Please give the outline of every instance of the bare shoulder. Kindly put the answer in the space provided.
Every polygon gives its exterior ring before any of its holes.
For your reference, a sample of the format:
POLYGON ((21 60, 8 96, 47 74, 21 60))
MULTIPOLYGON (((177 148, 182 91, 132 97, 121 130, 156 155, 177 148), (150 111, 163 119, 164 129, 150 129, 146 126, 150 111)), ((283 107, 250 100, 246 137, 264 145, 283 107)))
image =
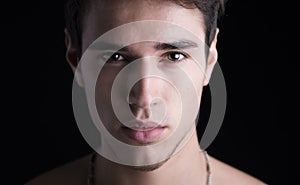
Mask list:
POLYGON ((218 160, 212 157, 210 157, 212 176, 212 184, 216 184, 216 185, 220 184, 225 185, 265 185, 265 183, 254 177, 233 167, 218 160))
POLYGON ((88 172, 89 160, 91 156, 92 155, 88 155, 81 158, 54 169, 46 173, 39 176, 25 184, 26 185, 85 185, 87 181, 88 172))

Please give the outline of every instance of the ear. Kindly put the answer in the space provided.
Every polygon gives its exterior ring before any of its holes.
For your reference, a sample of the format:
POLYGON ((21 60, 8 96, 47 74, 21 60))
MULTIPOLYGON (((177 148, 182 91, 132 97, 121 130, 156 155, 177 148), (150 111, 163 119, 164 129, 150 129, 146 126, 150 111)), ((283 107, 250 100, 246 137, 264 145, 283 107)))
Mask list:
POLYGON ((71 36, 68 30, 66 28, 64 29, 65 37, 66 53, 65 55, 66 59, 70 66, 71 67, 76 79, 76 81, 78 84, 78 85, 82 87, 83 85, 82 75, 80 70, 79 69, 76 71, 77 68, 79 63, 79 59, 77 55, 77 48, 72 41, 71 36))
POLYGON ((203 85, 205 86, 208 85, 213 69, 215 64, 216 64, 218 56, 217 47, 216 49, 217 42, 217 38, 219 31, 218 27, 216 30, 216 32, 214 38, 209 49, 208 57, 207 61, 207 65, 206 65, 204 81, 203 85))

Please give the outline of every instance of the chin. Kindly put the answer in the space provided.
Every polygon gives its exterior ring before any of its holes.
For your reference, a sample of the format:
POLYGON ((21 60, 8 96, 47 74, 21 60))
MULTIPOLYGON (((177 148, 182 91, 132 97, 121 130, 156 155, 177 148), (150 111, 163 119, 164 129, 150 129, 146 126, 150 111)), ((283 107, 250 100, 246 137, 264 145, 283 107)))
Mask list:
POLYGON ((156 170, 157 169, 164 165, 169 159, 167 159, 163 161, 155 164, 143 166, 131 166, 129 167, 137 171, 147 172, 156 170))

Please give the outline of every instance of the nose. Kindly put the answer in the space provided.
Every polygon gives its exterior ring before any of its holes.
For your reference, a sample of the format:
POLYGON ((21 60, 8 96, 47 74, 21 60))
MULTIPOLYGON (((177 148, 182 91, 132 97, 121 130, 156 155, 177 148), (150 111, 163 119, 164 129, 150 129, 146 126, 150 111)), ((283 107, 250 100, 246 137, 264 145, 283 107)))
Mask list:
POLYGON ((136 106, 140 108, 150 108, 152 97, 150 85, 151 81, 150 77, 145 77, 137 82, 133 87, 130 92, 129 101, 130 105, 136 106))
POLYGON ((157 83, 157 79, 154 78, 156 77, 149 76, 149 75, 151 71, 151 61, 141 61, 140 65, 139 66, 138 71, 134 71, 140 73, 140 75, 141 79, 134 85, 130 91, 129 96, 129 104, 132 112, 137 119, 146 119, 150 118, 151 114, 151 110, 156 104, 154 100, 155 96, 157 96, 157 92, 159 91, 159 84, 157 83))

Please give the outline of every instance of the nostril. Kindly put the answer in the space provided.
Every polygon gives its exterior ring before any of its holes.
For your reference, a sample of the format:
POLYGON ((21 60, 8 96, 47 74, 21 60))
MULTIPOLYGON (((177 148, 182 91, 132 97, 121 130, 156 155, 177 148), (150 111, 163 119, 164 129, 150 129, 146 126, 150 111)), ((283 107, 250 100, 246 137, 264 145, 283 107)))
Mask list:
POLYGON ((129 105, 133 104, 132 101, 131 101, 129 96, 127 96, 126 101, 129 105))
POLYGON ((132 113, 136 118, 141 120, 145 119, 149 119, 151 116, 151 110, 148 106, 148 108, 144 108, 140 107, 135 104, 129 104, 130 109, 132 113))
POLYGON ((163 102, 163 99, 159 97, 155 97, 157 98, 153 98, 151 101, 150 106, 153 107, 151 106, 156 106, 162 102, 163 102))
POLYGON ((135 96, 130 96, 128 103, 128 104, 141 108, 150 108, 151 106, 151 101, 152 103, 151 99, 152 101, 151 95, 147 94, 138 94, 135 96))
POLYGON ((159 103, 157 102, 153 102, 155 101, 151 102, 150 106, 155 106, 159 103))

